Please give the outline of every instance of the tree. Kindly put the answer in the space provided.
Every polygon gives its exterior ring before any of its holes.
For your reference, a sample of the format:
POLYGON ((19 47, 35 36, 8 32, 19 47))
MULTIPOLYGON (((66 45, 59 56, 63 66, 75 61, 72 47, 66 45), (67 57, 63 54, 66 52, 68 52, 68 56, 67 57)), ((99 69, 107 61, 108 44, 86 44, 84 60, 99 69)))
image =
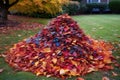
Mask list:
POLYGON ((8 16, 8 10, 20 12, 20 13, 31 14, 35 12, 44 12, 49 13, 54 15, 55 14, 61 11, 62 11, 62 5, 67 3, 69 0, 0 0, 0 5, 1 19, 3 21, 8 19, 7 14, 8 16))
POLYGON ((67 3, 69 0, 20 0, 18 4, 17 5, 12 7, 10 10, 13 11, 22 13, 27 14, 40 13, 42 12, 45 13, 43 12, 48 13, 54 15, 55 14, 61 11, 62 11, 62 5, 67 3))
POLYGON ((1 14, 1 20, 3 21, 8 19, 8 16, 7 18, 9 8, 16 4, 16 2, 17 4, 19 0, 0 0, 0 4, 1 14))

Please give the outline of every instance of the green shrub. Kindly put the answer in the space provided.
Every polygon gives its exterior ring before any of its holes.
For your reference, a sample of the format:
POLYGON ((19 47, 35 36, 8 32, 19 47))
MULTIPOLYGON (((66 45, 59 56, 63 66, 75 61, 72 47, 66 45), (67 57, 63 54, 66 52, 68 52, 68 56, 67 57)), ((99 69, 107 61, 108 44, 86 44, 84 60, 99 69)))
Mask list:
POLYGON ((71 1, 76 1, 81 2, 83 0, 73 0, 71 1))
POLYGON ((87 9, 88 9, 86 5, 87 4, 80 4, 80 11, 79 9, 80 14, 84 14, 87 13, 87 9))
POLYGON ((52 18, 57 16, 57 13, 56 15, 52 15, 47 13, 34 13, 30 15, 31 17, 42 18, 52 18))
POLYGON ((91 12, 93 8, 99 8, 101 12, 105 9, 106 9, 108 5, 105 3, 90 3, 85 5, 87 6, 89 12, 91 12))
POLYGON ((75 15, 79 13, 80 7, 80 3, 76 1, 71 1, 68 5, 64 5, 63 8, 63 13, 68 13, 70 15, 75 15))
POLYGON ((120 0, 111 0, 109 3, 109 7, 112 11, 112 12, 116 13, 120 13, 120 0))
POLYGON ((42 13, 44 12, 40 13, 39 12, 37 13, 38 12, 34 13, 27 15, 29 14, 19 13, 12 13, 12 14, 21 16, 25 16, 38 18, 53 18, 59 15, 61 13, 55 14, 57 15, 53 15, 46 13, 42 13))

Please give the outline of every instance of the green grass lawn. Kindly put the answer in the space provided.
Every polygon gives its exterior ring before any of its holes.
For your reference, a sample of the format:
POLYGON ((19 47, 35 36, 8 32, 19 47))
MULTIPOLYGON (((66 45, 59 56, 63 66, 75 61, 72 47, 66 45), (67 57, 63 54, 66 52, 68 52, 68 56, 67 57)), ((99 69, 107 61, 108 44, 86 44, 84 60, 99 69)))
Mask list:
MULTIPOLYGON (((85 32, 87 34, 96 39, 101 39, 106 41, 109 42, 113 43, 117 50, 113 52, 114 55, 118 57, 118 56, 120 57, 120 15, 82 15, 78 16, 72 16, 78 23, 80 26, 85 32)), ((0 73, 0 80, 61 80, 57 78, 46 78, 48 77, 40 76, 38 77, 33 74, 29 72, 23 72, 21 71, 17 72, 13 69, 5 62, 4 58, 0 58, 0 69, 4 69, 4 71, 0 73)), ((0 34, 0 53, 2 53, 9 49, 13 44, 18 42, 35 34, 39 31, 39 29, 35 29, 33 30, 23 30, 15 31, 9 34, 0 34)), ((95 72, 88 74, 84 76, 81 76, 85 78, 85 80, 101 80, 103 76, 107 76, 111 80, 120 80, 120 68, 115 67, 115 69, 110 71, 103 71, 95 72), (113 71, 118 74, 118 76, 114 76, 112 75, 112 71, 113 71)), ((50 20, 46 19, 35 19, 31 22, 37 22, 45 24, 50 20)), ((72 78, 68 78, 65 80, 74 80, 77 78, 75 77, 70 77, 72 78)), ((117 59, 118 60, 120 64, 120 58, 117 59)))

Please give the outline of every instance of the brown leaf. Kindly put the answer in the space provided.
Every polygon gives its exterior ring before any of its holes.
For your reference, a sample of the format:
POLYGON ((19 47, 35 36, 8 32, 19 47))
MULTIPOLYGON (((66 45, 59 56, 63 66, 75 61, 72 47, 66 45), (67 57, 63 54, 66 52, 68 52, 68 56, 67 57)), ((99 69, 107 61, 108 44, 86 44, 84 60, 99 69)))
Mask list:
POLYGON ((112 75, 114 76, 118 76, 118 74, 112 71, 112 75))
POLYGON ((105 77, 102 78, 102 80, 111 80, 109 78, 105 76, 105 77))
POLYGON ((116 56, 116 59, 120 59, 120 56, 116 56))
POLYGON ((4 69, 0 69, 0 73, 3 72, 4 69))
POLYGON ((75 80, 85 80, 83 78, 79 77, 75 80))
POLYGON ((4 54, 0 54, 0 57, 6 57, 6 55, 4 54))
POLYGON ((120 67, 120 64, 119 63, 115 63, 116 68, 117 67, 120 67))

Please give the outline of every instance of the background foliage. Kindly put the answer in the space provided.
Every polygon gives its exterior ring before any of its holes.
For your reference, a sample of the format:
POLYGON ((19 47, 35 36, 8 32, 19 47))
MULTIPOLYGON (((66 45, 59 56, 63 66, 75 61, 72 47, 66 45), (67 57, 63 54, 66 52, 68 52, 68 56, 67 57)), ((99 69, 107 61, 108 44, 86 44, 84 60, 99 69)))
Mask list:
POLYGON ((58 13, 62 11, 62 5, 67 4, 68 0, 20 0, 19 3, 11 8, 10 11, 14 13, 14 12, 18 12, 19 13, 31 15, 35 13, 42 13, 56 15, 54 14, 58 13))
POLYGON ((63 8, 63 13, 68 13, 70 15, 74 15, 79 14, 80 8, 80 3, 77 1, 71 1, 67 4, 69 5, 64 5, 63 8))
POLYGON ((120 13, 120 0, 111 0, 109 4, 109 6, 113 13, 120 13))

